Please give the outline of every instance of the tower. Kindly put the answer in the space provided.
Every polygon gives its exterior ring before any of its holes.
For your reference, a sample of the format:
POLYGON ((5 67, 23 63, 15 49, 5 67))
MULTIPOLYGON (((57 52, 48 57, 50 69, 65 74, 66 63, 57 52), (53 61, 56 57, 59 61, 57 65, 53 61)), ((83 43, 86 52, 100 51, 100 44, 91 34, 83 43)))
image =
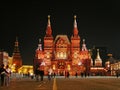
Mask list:
POLYGON ((16 69, 16 73, 17 71, 22 65, 22 59, 20 54, 19 45, 18 38, 16 36, 16 39, 13 53, 12 58, 13 56, 13 63, 12 63, 15 67, 16 69))
POLYGON ((42 47, 41 39, 39 39, 38 47, 37 48, 35 52, 34 65, 34 73, 36 69, 39 68, 40 68, 41 64, 43 64, 43 59, 44 61, 43 57, 44 59, 44 53, 42 47))
POLYGON ((44 48, 45 58, 48 64, 50 65, 52 56, 53 54, 53 39, 51 26, 50 19, 50 15, 48 15, 48 22, 46 30, 46 34, 44 38, 44 48))
POLYGON ((95 66, 102 66, 102 59, 100 58, 99 49, 97 49, 97 56, 95 60, 95 66))
POLYGON ((78 35, 78 31, 76 19, 76 15, 74 15, 74 19, 73 30, 73 35, 71 37, 71 52, 72 60, 72 64, 75 65, 79 62, 76 61, 78 61, 78 57, 80 50, 80 36, 78 35))
POLYGON ((84 65, 85 69, 85 74, 89 74, 88 75, 90 74, 91 60, 91 56, 89 51, 86 46, 85 41, 85 39, 83 39, 82 47, 80 53, 80 60, 82 60, 82 64, 84 65))

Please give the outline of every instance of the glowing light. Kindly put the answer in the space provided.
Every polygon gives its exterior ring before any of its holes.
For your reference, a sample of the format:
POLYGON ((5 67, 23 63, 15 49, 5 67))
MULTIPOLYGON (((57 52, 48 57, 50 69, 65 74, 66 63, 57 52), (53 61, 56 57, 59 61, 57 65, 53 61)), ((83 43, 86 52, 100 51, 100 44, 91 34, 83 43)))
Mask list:
POLYGON ((79 66, 83 64, 79 61, 78 66, 79 64, 79 66))
POLYGON ((53 69, 54 71, 56 67, 54 66, 56 65, 53 65, 53 69))
POLYGON ((45 66, 45 62, 43 62, 45 61, 41 62, 41 66, 45 66))

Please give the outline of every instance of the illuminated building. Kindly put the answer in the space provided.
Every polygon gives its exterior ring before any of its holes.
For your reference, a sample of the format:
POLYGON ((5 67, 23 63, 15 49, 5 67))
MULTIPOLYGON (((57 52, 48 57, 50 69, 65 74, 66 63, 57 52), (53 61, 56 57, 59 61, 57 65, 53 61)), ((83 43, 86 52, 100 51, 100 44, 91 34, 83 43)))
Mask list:
POLYGON ((90 67, 92 68, 90 68, 91 70, 90 69, 91 75, 106 75, 106 70, 102 65, 102 60, 100 56, 99 49, 97 49, 97 55, 94 61, 95 61, 94 65, 90 67))
POLYGON ((5 66, 9 64, 8 60, 9 56, 9 54, 5 51, 0 51, 0 66, 2 64, 6 65, 5 66))
POLYGON ((107 60, 105 64, 105 67, 107 71, 108 76, 109 75, 113 75, 113 76, 117 74, 117 73, 120 74, 120 61, 115 59, 116 58, 113 58, 112 54, 108 54, 109 58, 107 60))
POLYGON ((116 74, 120 75, 120 61, 118 61, 118 62, 111 64, 111 75, 118 75, 116 74))
POLYGON ((15 45, 12 57, 13 61, 12 64, 15 68, 16 69, 15 72, 18 72, 18 70, 22 65, 22 60, 19 49, 19 44, 17 36, 16 38, 15 45))
POLYGON ((29 75, 27 74, 32 75, 33 75, 33 66, 31 65, 23 65, 18 69, 18 73, 20 74, 29 75))
POLYGON ((94 44, 93 48, 90 49, 91 53, 91 56, 93 60, 94 63, 95 61, 94 60, 96 59, 97 53, 98 48, 99 50, 100 56, 102 59, 102 66, 105 66, 105 64, 107 57, 107 47, 95 46, 94 44))
POLYGON ((83 73, 89 74, 90 73, 91 61, 91 56, 87 48, 85 43, 85 39, 83 39, 82 46, 82 48, 80 48, 80 45, 81 39, 79 35, 76 18, 76 16, 74 16, 73 32, 71 38, 69 39, 67 35, 58 35, 54 38, 52 34, 52 30, 50 20, 50 16, 48 16, 48 22, 46 30, 46 33, 44 37, 44 42, 43 51, 42 49, 42 45, 40 41, 36 50, 36 52, 34 60, 34 70, 38 67, 44 70, 45 74, 47 74, 49 68, 52 68, 55 73, 59 75, 64 75, 66 71, 69 71, 70 75, 75 75, 76 71, 78 74, 83 73))

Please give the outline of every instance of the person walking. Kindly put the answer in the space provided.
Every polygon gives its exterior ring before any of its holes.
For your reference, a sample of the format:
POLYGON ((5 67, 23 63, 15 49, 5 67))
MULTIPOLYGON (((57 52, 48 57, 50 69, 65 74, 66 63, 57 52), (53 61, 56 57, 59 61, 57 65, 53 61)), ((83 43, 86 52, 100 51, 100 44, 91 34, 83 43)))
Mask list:
POLYGON ((37 81, 39 81, 40 73, 39 66, 35 71, 36 82, 37 81))
POLYGON ((7 65, 6 68, 5 68, 7 72, 5 76, 5 84, 7 87, 10 83, 10 81, 11 69, 9 67, 9 65, 7 65))
POLYGON ((67 72, 67 77, 68 79, 70 75, 68 71, 67 72))
POLYGON ((5 76, 7 73, 6 69, 4 68, 4 64, 2 64, 0 68, 0 72, 1 82, 1 86, 4 86, 5 84, 5 76))
POLYGON ((42 71, 41 69, 40 72, 41 81, 43 81, 44 73, 43 69, 42 71))
POLYGON ((56 77, 56 73, 54 71, 53 75, 54 73, 54 79, 56 77))
POLYGON ((76 71, 75 75, 77 79, 77 77, 78 75, 76 71))
POLYGON ((50 82, 52 73, 53 72, 51 68, 48 70, 48 79, 50 82))

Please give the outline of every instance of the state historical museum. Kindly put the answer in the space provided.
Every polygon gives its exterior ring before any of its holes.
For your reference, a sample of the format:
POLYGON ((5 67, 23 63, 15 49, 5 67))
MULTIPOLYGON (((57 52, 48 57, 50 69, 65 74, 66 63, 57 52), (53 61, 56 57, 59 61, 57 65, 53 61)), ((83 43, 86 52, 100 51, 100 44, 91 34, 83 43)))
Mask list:
POLYGON ((90 72, 90 68, 92 64, 91 59, 92 61, 90 53, 86 47, 85 40, 84 38, 82 41, 82 46, 80 45, 81 39, 78 33, 79 33, 79 31, 77 27, 76 16, 74 16, 73 28, 73 32, 71 38, 67 38, 69 37, 66 35, 58 35, 55 37, 53 37, 52 32, 52 30, 50 20, 50 16, 48 16, 48 22, 46 30, 46 33, 44 37, 44 45, 42 50, 41 38, 39 41, 38 47, 37 47, 34 60, 34 70, 39 67, 41 69, 39 70, 44 70, 45 75, 47 75, 49 67, 50 68, 52 68, 53 72, 57 74, 58 75, 65 75, 65 73, 66 71, 70 73, 70 75, 75 75, 76 71, 79 74, 84 73, 89 74, 90 72))

